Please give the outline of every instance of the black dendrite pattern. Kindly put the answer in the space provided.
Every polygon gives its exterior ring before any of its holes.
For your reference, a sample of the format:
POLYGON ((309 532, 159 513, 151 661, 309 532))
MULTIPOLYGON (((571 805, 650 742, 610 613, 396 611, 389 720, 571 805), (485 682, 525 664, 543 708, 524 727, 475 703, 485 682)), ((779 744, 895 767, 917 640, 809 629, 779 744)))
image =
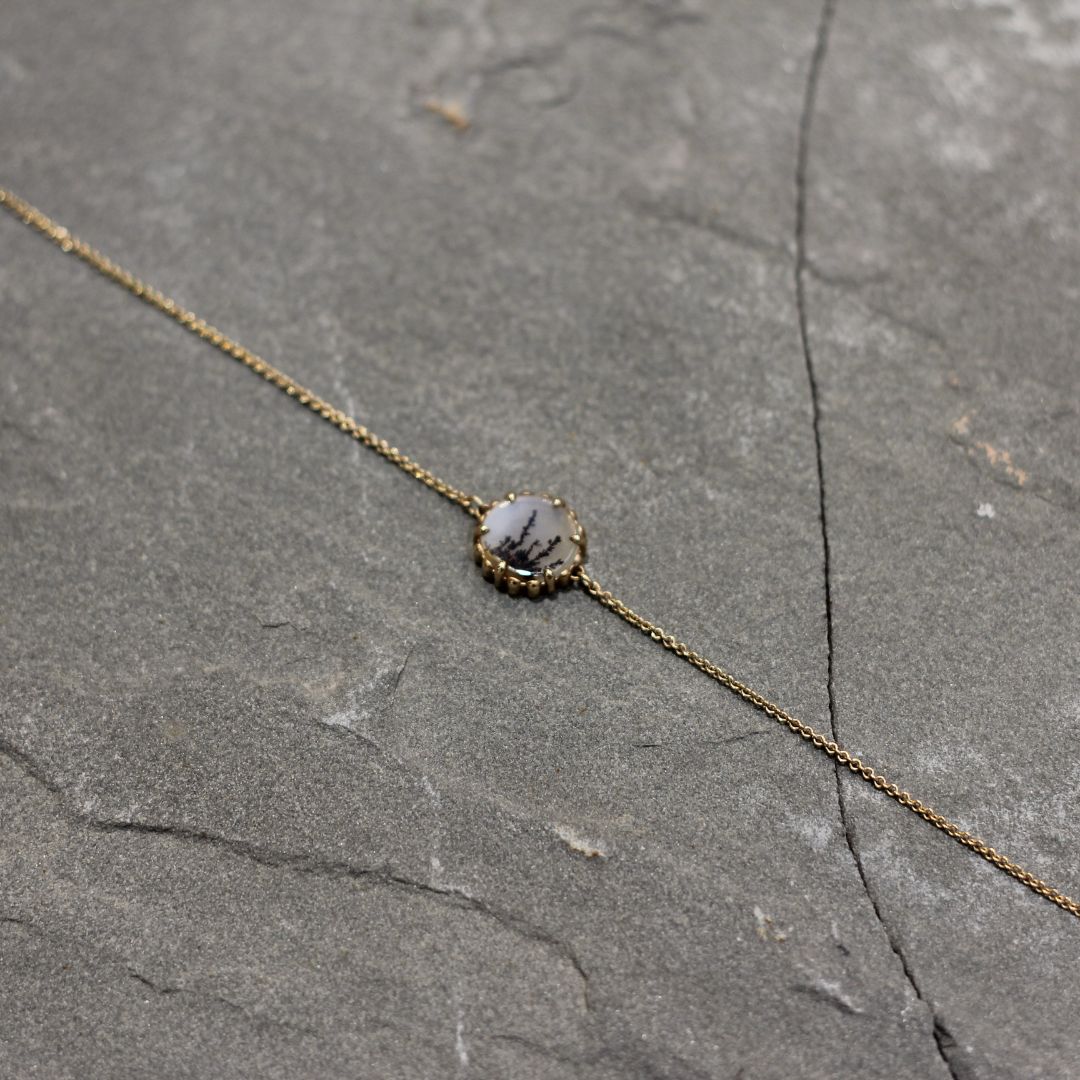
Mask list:
POLYGON ((561 535, 555 535, 545 546, 540 538, 529 539, 536 523, 537 511, 533 510, 518 536, 506 536, 490 551, 498 558, 503 560, 517 571, 524 574, 541 574, 546 567, 550 556, 562 539, 561 535))

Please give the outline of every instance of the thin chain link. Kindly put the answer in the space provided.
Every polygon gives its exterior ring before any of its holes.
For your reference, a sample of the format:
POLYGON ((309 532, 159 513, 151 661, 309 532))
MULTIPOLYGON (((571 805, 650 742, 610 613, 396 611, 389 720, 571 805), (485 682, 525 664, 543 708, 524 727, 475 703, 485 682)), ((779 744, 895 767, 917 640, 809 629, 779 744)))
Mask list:
POLYGON ((1080 919, 1080 904, 997 851, 978 837, 964 830, 897 785, 837 743, 759 694, 658 626, 638 614, 604 588, 581 567, 575 576, 581 587, 601 604, 655 641, 757 708, 896 801, 1035 892, 1080 919))
POLYGON ((12 192, 0 189, 0 206, 51 240, 65 252, 74 255, 103 275, 227 355, 243 364, 307 408, 425 485, 459 506, 475 518, 481 518, 485 505, 479 497, 451 486, 360 423, 299 384, 295 380, 161 292, 145 283, 12 192))

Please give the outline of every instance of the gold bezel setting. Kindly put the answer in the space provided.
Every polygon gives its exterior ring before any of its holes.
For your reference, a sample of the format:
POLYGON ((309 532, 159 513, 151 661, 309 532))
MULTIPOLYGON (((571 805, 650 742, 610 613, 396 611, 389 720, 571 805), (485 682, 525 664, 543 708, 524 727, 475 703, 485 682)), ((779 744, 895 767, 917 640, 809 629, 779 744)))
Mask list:
POLYGON ((475 562, 480 566, 484 578, 512 596, 526 595, 532 598, 554 594, 557 589, 569 585, 577 569, 584 564, 586 549, 586 534, 575 513, 560 497, 544 492, 510 491, 505 497, 489 504, 478 521, 473 534, 473 553, 475 562), (482 539, 491 531, 486 520, 491 511, 526 497, 540 499, 565 512, 573 529, 568 539, 576 546, 572 558, 556 572, 547 567, 542 575, 518 573, 506 560, 494 554, 482 539))

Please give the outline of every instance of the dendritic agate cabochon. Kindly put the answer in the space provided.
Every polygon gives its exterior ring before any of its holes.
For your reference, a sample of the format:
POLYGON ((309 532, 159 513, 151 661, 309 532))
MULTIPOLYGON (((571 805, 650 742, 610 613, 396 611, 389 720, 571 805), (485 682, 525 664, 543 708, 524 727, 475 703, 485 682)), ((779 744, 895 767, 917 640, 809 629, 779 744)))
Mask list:
POLYGON ((575 531, 574 520, 567 508, 541 496, 521 495, 512 500, 497 503, 488 510, 483 519, 489 531, 481 537, 481 542, 494 558, 506 561, 508 567, 522 578, 542 577, 549 568, 555 575, 573 563, 578 547, 571 538, 575 531))

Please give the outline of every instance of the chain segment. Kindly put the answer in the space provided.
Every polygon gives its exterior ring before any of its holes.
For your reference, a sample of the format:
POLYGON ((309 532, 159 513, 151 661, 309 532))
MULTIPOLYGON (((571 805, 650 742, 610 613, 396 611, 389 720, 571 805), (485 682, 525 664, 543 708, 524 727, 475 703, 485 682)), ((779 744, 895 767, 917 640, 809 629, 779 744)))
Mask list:
POLYGON ((0 206, 56 244, 62 251, 72 254, 112 281, 266 380, 298 402, 434 491, 453 502, 475 518, 482 516, 484 504, 479 497, 456 488, 440 478, 363 425, 298 383, 291 377, 153 287, 148 285, 10 191, 0 189, 0 206))
POLYGON ((1029 888, 1075 917, 1080 918, 1080 904, 997 851, 978 837, 964 830, 894 783, 852 753, 741 682, 675 637, 637 613, 604 588, 580 567, 575 577, 581 587, 601 604, 658 643, 799 736, 894 800, 1029 888))

